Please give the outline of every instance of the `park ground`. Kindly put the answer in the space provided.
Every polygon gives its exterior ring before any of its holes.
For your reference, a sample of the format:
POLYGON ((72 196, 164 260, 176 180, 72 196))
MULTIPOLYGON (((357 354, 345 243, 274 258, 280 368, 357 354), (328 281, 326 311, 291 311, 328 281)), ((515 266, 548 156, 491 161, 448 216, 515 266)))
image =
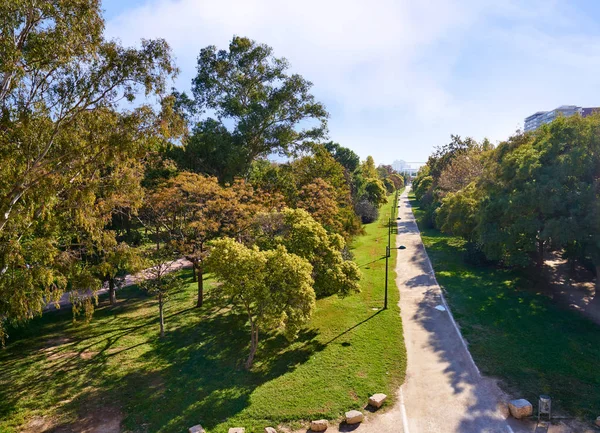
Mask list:
MULTIPOLYGON (((484 375, 497 378, 504 391, 511 395, 519 395, 535 403, 540 393, 552 396, 554 414, 560 417, 577 417, 590 421, 600 414, 600 374, 597 367, 600 356, 600 326, 556 298, 551 298, 522 272, 489 266, 477 267, 468 265, 463 261, 464 241, 419 224, 421 235, 437 277, 477 365, 484 375)), ((422 217, 423 213, 413 195, 411 202, 416 218, 422 217)))
POLYGON ((399 296, 392 277, 388 310, 382 310, 384 290, 387 223, 391 206, 384 206, 379 221, 365 226, 365 234, 355 239, 351 250, 363 274, 360 293, 344 298, 334 296, 318 300, 316 311, 308 326, 292 344, 276 333, 263 335, 255 364, 251 371, 243 370, 249 344, 249 334, 245 315, 236 314, 209 295, 213 280, 207 279, 207 301, 202 309, 194 308, 196 289, 188 269, 180 272, 187 286, 168 301, 166 315, 166 338, 158 338, 158 308, 155 300, 133 285, 118 291, 119 303, 113 308, 103 296, 91 322, 74 322, 69 308, 48 312, 24 326, 11 331, 7 347, 0 351, 0 432, 54 432, 105 431, 181 432, 200 422, 210 432, 222 432, 233 426, 245 426, 248 432, 258 432, 268 425, 283 425, 297 429, 314 417, 340 420, 344 411, 363 407, 370 394, 380 391, 392 396, 404 380, 406 362, 398 304, 399 296))

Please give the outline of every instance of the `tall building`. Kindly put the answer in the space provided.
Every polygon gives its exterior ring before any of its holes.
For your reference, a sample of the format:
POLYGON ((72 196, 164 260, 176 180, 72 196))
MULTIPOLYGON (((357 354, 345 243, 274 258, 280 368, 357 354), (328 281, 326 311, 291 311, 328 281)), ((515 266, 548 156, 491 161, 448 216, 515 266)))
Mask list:
POLYGON ((600 107, 591 107, 585 108, 573 105, 563 105, 550 111, 539 111, 525 118, 524 127, 525 132, 531 131, 536 129, 543 124, 551 123, 555 119, 560 116, 568 117, 577 114, 585 117, 595 112, 600 110, 600 107))

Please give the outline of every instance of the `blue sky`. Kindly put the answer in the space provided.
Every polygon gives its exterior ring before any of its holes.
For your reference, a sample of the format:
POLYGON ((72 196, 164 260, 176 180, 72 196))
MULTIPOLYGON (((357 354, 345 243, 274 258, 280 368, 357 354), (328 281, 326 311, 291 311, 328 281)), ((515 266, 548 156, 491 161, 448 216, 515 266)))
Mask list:
POLYGON ((373 0, 306 0, 293 2, 281 0, 103 0, 107 37, 120 39, 125 45, 136 45, 141 38, 165 38, 170 44, 181 72, 174 86, 188 91, 200 49, 208 45, 225 48, 233 35, 246 36, 274 47, 276 56, 287 57, 292 69, 314 83, 313 94, 329 108, 329 138, 356 151, 363 158, 371 154, 377 163, 390 163, 394 160, 424 161, 435 146, 447 143, 451 134, 501 141, 522 126, 524 117, 536 111, 551 109, 563 104, 600 107, 600 2, 596 0, 373 0))

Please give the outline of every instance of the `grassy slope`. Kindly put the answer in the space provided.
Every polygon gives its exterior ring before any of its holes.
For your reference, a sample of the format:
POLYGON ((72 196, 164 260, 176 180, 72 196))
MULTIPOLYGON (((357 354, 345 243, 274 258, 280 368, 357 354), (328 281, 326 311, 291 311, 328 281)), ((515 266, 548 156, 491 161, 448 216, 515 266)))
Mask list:
MULTIPOLYGON (((579 416, 596 418, 600 403, 600 371, 597 366, 600 358, 600 328, 574 311, 562 309, 545 296, 524 290, 530 284, 518 272, 487 267, 476 268, 463 263, 463 240, 443 234, 436 230, 420 228, 423 240, 440 284, 444 289, 453 312, 477 364, 484 374, 500 378, 506 390, 516 396, 520 395, 534 402, 539 394, 549 394, 553 399, 553 409, 579 416)), ((417 218, 422 214, 413 196, 413 208, 417 218)))
MULTIPOLYGON (((60 424, 69 424, 92 414, 122 413, 124 426, 128 431, 180 432, 197 423, 212 431, 225 431, 229 427, 242 424, 250 431, 260 432, 265 425, 284 423, 299 427, 299 421, 317 417, 338 419, 345 410, 363 407, 370 393, 383 392, 392 395, 405 378, 405 355, 397 293, 390 270, 390 310, 377 312, 372 309, 382 306, 387 229, 381 222, 389 217, 387 205, 379 222, 365 226, 366 233, 354 242, 353 251, 363 273, 362 292, 344 299, 334 297, 318 300, 316 313, 304 333, 291 346, 279 335, 263 335, 254 370, 246 373, 241 367, 247 353, 249 336, 245 318, 215 304, 210 295, 203 310, 193 309, 195 290, 189 271, 182 274, 189 282, 185 290, 172 297, 167 309, 167 337, 158 339, 157 307, 153 300, 133 286, 118 292, 119 305, 112 309, 104 299, 90 324, 72 323, 69 311, 51 312, 33 321, 25 328, 13 331, 8 347, 0 353, 0 431, 12 432, 33 416, 51 416, 60 424)), ((82 425, 73 425, 76 432, 82 425)))

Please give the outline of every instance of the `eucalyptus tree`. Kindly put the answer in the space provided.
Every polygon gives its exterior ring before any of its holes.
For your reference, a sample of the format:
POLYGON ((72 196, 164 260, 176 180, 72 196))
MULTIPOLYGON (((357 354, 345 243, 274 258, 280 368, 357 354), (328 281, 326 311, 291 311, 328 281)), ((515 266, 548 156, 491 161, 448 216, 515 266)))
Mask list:
POLYGON ((91 270, 79 262, 82 239, 96 241, 110 217, 112 206, 117 204, 121 187, 135 176, 136 167, 148 148, 168 133, 168 121, 158 122, 158 113, 150 106, 137 105, 127 110, 121 109, 121 101, 134 101, 138 95, 163 94, 168 79, 176 73, 167 43, 162 40, 144 40, 139 48, 125 48, 103 37, 104 24, 99 0, 62 0, 34 1, 16 0, 1 2, 0 8, 0 107, 0 338, 4 337, 4 322, 24 320, 41 311, 47 300, 57 300, 65 290, 75 287, 72 276, 76 273, 85 280, 91 275, 91 270))
POLYGON ((197 168, 205 173, 218 175, 221 182, 230 181, 236 176, 245 175, 255 159, 274 153, 290 155, 309 148, 310 143, 325 137, 327 113, 325 107, 309 92, 313 84, 297 74, 288 73, 290 66, 287 60, 274 56, 272 48, 244 37, 234 36, 227 50, 218 50, 214 45, 203 48, 198 56, 196 77, 192 81, 192 99, 183 94, 177 94, 183 111, 194 112, 188 118, 192 132, 184 147, 185 157, 194 161, 197 168), (208 112, 214 117, 203 116, 208 112))

